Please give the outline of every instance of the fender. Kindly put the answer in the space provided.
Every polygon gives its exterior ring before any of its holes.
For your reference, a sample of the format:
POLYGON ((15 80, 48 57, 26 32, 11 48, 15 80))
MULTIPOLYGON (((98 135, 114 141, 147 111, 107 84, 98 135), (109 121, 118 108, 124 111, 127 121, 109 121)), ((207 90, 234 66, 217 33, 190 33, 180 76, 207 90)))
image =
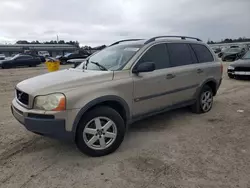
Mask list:
POLYGON ((92 107, 106 101, 115 101, 122 105, 124 107, 126 114, 126 119, 129 120, 130 120, 130 112, 129 107, 126 101, 120 97, 113 95, 109 95, 105 96, 99 97, 93 100, 88 103, 82 108, 81 109, 78 113, 74 121, 72 130, 74 138, 75 138, 75 134, 76 132, 77 126, 80 120, 86 111, 92 107))
MULTIPOLYGON (((220 84, 217 84, 219 83, 215 80, 217 79, 212 78, 208 78, 210 79, 205 80, 197 89, 194 95, 194 98, 197 99, 198 95, 199 95, 201 90, 204 86, 205 85, 209 82, 211 82, 211 81, 215 83, 216 85, 216 93, 217 92, 218 89, 220 84)), ((215 92, 215 96, 216 94, 215 92)))

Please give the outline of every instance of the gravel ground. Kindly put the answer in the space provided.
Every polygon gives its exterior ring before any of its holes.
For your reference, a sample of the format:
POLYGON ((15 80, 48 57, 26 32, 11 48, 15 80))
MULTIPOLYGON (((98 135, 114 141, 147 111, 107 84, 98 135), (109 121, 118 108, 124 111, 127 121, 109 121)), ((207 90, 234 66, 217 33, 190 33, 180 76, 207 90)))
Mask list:
POLYGON ((81 153, 71 144, 35 135, 25 130, 12 116, 10 110, 10 104, 13 97, 15 84, 27 78, 47 72, 44 67, 28 68, 4 70, 0 70, 0 105, 1 109, 0 118, 0 187, 7 188, 62 187, 87 188, 91 187, 148 188, 203 187, 216 187, 231 188, 240 187, 245 188, 250 187, 250 126, 250 86, 248 81, 229 80, 225 74, 223 82, 214 102, 214 107, 209 113, 200 115, 193 114, 187 109, 181 109, 159 115, 136 123, 132 126, 120 148, 113 154, 98 158, 90 158, 81 153), (239 112, 236 110, 244 110, 239 112))

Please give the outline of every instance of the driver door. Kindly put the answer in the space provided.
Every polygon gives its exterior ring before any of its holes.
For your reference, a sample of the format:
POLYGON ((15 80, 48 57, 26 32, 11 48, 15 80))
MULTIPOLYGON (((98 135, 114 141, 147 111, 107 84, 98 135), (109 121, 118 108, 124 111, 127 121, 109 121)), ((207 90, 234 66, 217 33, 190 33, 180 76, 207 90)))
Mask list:
POLYGON ((157 44, 149 48, 142 56, 136 64, 135 67, 144 62, 154 62, 157 70, 150 72, 146 72, 137 74, 133 74, 134 89, 133 112, 133 116, 138 116, 149 113, 152 113, 172 104, 168 92, 171 88, 171 81, 166 80, 168 69, 170 66, 168 54, 166 44, 157 44))

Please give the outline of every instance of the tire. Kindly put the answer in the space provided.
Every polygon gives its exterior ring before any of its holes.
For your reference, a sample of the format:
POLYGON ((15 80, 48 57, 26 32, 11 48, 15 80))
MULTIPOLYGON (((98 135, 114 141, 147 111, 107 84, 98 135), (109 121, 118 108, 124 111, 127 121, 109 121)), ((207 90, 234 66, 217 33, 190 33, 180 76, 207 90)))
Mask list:
POLYGON ((6 69, 11 68, 11 66, 4 64, 2 64, 2 69, 6 69))
POLYGON ((195 103, 191 107, 192 112, 199 114, 203 113, 207 113, 208 112, 212 109, 213 103, 213 92, 211 88, 207 85, 205 85, 202 89, 195 103), (205 103, 207 104, 205 109, 205 107, 204 107, 205 103), (209 98, 206 99, 206 97, 208 97, 209 95, 209 98))
POLYGON ((232 79, 235 77, 231 74, 228 74, 228 76, 231 80, 232 79))
POLYGON ((83 116, 78 125, 76 133, 76 144, 79 150, 85 154, 94 157, 98 157, 102 156, 107 155, 115 151, 121 144, 124 138, 126 130, 124 121, 118 112, 113 109, 109 107, 102 106, 93 109, 83 116), (99 125, 99 130, 97 127, 98 123, 95 122, 102 122, 99 125), (105 125, 105 124, 107 129, 105 132, 105 125), (102 146, 100 145, 102 141, 102 146), (106 123, 109 122, 109 124, 106 123))
POLYGON ((67 61, 63 60, 61 62, 62 65, 66 65, 67 63, 67 61))

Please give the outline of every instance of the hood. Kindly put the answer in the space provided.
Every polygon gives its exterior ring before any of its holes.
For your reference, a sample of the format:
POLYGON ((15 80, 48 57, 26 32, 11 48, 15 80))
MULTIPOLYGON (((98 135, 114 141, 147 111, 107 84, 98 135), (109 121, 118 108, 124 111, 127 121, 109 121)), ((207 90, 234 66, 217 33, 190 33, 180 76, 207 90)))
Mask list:
POLYGON ((111 81, 113 78, 113 71, 91 71, 87 70, 75 69, 70 68, 70 69, 63 70, 45 74, 28 79, 21 82, 17 84, 17 88, 34 96, 37 95, 42 95, 55 92, 64 92, 77 87, 81 87, 81 86, 100 82, 111 81))
POLYGON ((0 63, 9 63, 13 61, 10 59, 4 59, 6 60, 1 60, 0 63))
POLYGON ((250 67, 250 59, 241 59, 239 60, 238 60, 230 64, 230 66, 237 67, 237 66, 246 67, 250 67))
POLYGON ((223 57, 233 55, 239 54, 241 52, 224 52, 223 55, 223 57))

